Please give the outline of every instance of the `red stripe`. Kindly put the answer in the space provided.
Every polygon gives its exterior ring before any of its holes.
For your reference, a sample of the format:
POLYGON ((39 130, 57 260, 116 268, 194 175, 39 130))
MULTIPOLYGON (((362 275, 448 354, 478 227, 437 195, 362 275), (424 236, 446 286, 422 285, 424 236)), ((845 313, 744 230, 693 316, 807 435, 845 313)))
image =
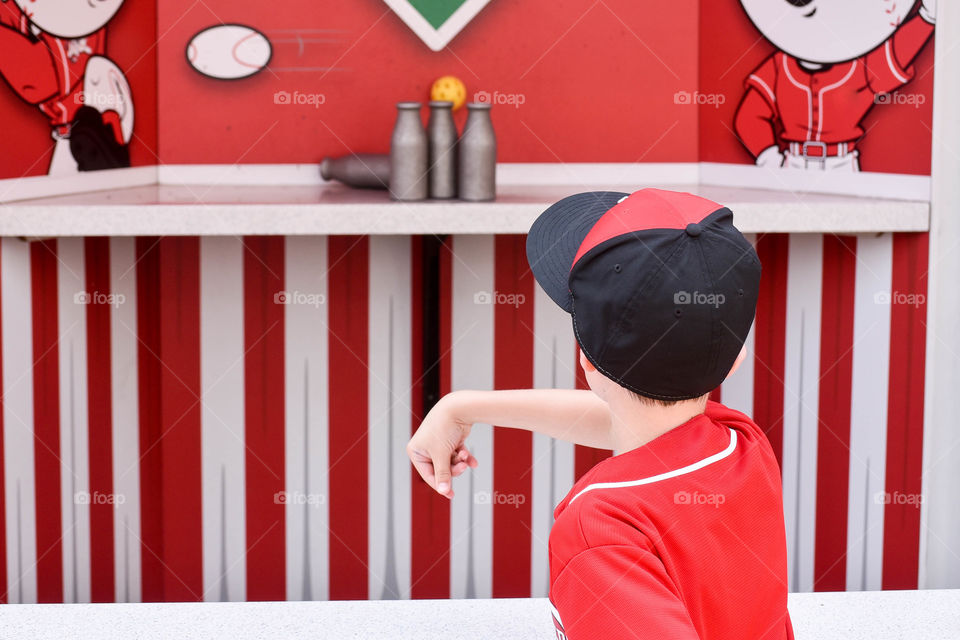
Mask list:
MULTIPOLYGON (((574 465, 575 481, 577 480, 594 466, 603 460, 613 455, 613 450, 593 448, 576 444, 574 452, 574 465)), ((576 363, 575 372, 575 389, 589 389, 584 372, 579 362, 580 352, 579 345, 575 345, 575 352, 576 363)))
POLYGON ((765 431, 778 462, 782 468, 783 443, 784 383, 786 348, 786 314, 789 236, 785 234, 767 234, 759 237, 755 247, 763 269, 760 285, 755 324, 754 360, 754 420, 765 431))
POLYGON ((30 247, 32 296, 34 444, 37 566, 37 598, 40 603, 63 602, 62 525, 61 517, 62 501, 60 479, 60 426, 59 397, 57 244, 55 240, 33 242, 30 247))
MULTIPOLYGON (((8 604, 6 549, 5 489, 4 440, 4 421, 2 407, 0 407, 0 604, 8 604)), ((3 327, 0 325, 0 390, 3 390, 3 346, 2 335, 3 327)), ((0 272, 0 299, 2 299, 2 288, 3 274, 0 272)), ((2 250, 2 242, 0 242, 0 250, 2 250)))
POLYGON ((330 599, 368 599, 367 545, 368 541, 368 456, 367 441, 368 415, 368 332, 369 242, 366 236, 328 236, 329 381, 329 437, 330 599))
MULTIPOLYGON (((450 581, 449 545, 450 541, 450 503, 423 481, 411 464, 412 484, 411 506, 412 516, 411 597, 415 599, 424 598, 448 598, 450 581)), ((411 347, 412 351, 411 434, 419 427, 424 414, 422 380, 425 373, 425 364, 422 359, 424 338, 435 339, 420 330, 423 322, 422 306, 424 294, 423 281, 423 241, 421 236, 413 236, 411 240, 412 270, 412 290, 411 347)), ((446 243, 440 250, 438 267, 440 280, 439 302, 440 306, 439 341, 440 395, 445 395, 450 389, 451 301, 452 292, 451 253, 446 243)))
POLYGON ((161 510, 162 488, 162 449, 160 445, 162 434, 160 381, 162 369, 160 331, 160 254, 158 238, 142 237, 136 239, 137 335, 138 396, 140 465, 139 472, 141 517, 141 572, 142 600, 146 602, 164 601, 163 531, 161 510))
MULTIPOLYGON (((493 597, 530 597, 532 470, 532 433, 523 430, 495 427, 493 437, 494 460, 493 471, 493 597)), ((525 235, 499 235, 495 237, 494 312, 494 389, 533 388, 533 317, 534 281, 525 258, 525 235), (517 304, 506 302, 512 294, 517 304)))
POLYGON ((708 399, 719 403, 722 402, 722 385, 716 388, 709 393, 708 399))
POLYGON ((884 507, 883 589, 916 589, 918 582, 920 527, 919 497, 922 489, 922 464, 925 368, 927 271, 928 267, 928 233, 895 233, 893 239, 893 254, 890 357, 889 368, 886 479, 886 490, 891 499, 884 507))
POLYGON ((274 497, 284 490, 285 467, 284 454, 284 307, 274 298, 284 287, 284 238, 279 236, 245 238, 243 257, 244 297, 245 399, 245 452, 247 600, 285 600, 285 505, 274 497))
POLYGON ((856 236, 824 235, 820 342, 819 425, 818 429, 815 537, 814 589, 818 591, 839 591, 846 589, 846 560, 851 413, 856 257, 856 236))
POLYGON ((168 601, 201 601, 203 592, 202 561, 202 513, 200 367, 200 300, 199 239, 195 237, 171 237, 160 239, 160 342, 163 365, 160 371, 161 451, 162 460, 161 501, 163 552, 163 598, 168 601))
MULTIPOLYGON (((87 342, 89 472, 90 493, 110 496, 113 492, 111 349, 111 305, 97 303, 97 299, 92 299, 86 308, 87 342)), ((114 505, 110 503, 90 501, 90 549, 91 601, 96 602, 114 602, 114 505)), ((86 291, 104 293, 110 293, 110 239, 105 237, 84 239, 84 250, 86 291)))

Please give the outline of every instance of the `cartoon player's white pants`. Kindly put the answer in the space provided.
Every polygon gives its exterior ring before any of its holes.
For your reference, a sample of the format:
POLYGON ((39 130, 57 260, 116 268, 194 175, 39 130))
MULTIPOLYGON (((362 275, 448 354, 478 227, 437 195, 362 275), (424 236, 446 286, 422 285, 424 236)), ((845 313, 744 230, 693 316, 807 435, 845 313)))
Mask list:
POLYGON ((77 162, 71 152, 69 138, 64 137, 62 138, 54 136, 55 146, 48 173, 51 176, 58 176, 75 174, 79 171, 77 162))
POLYGON ((840 156, 817 157, 794 154, 787 150, 784 154, 783 168, 798 169, 810 171, 821 170, 843 172, 858 172, 860 169, 857 149, 840 156))

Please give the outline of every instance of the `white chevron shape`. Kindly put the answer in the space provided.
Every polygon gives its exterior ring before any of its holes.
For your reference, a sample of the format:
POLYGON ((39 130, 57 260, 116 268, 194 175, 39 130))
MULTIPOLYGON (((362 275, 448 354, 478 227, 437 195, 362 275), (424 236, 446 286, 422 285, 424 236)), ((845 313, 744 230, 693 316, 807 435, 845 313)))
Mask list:
POLYGON ((439 28, 435 28, 408 0, 383 0, 422 41, 433 51, 441 51, 491 0, 466 0, 439 28))

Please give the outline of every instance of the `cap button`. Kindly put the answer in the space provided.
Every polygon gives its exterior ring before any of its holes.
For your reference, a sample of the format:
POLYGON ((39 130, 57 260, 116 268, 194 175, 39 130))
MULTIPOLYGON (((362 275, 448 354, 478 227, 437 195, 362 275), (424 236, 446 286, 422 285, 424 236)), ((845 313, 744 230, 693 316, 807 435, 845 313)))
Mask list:
POLYGON ((697 223, 691 223, 686 226, 685 230, 688 235, 692 237, 700 236, 702 230, 700 225, 697 223))

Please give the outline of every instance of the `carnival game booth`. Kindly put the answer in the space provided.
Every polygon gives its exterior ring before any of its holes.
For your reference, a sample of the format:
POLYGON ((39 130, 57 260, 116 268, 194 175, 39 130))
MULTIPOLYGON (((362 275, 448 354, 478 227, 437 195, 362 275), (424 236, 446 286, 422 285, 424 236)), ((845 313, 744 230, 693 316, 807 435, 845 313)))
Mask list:
MULTIPOLYGON (((960 125, 957 121, 960 9, 927 1, 892 9, 883 2, 686 2, 525 3, 467 0, 442 7, 401 0, 263 6, 252 3, 105 2, 96 8, 15 1, 0 5, 5 153, 0 154, 0 366, 3 404, 0 509, 0 621, 16 635, 141 633, 143 637, 236 635, 370 637, 373 622, 401 638, 439 634, 438 620, 465 619, 461 634, 492 634, 491 619, 516 638, 549 635, 547 541, 555 506, 581 474, 611 453, 494 427, 476 427, 470 441, 482 465, 460 480, 453 501, 437 496, 411 469, 403 446, 439 396, 458 388, 584 387, 568 317, 551 303, 526 267, 525 232, 548 204, 578 191, 656 186, 696 193, 728 206, 760 257, 764 275, 746 362, 711 397, 750 415, 766 431, 782 470, 792 612, 798 636, 956 637, 960 567, 958 377, 960 299, 953 281, 960 270, 960 125), (477 140, 470 167, 488 167, 494 197, 404 198, 387 188, 421 143, 396 137, 397 103, 448 99, 455 140, 477 140), (361 189, 320 177, 320 161, 362 156, 370 161, 338 174, 346 182, 380 179, 382 189, 361 189), (485 104, 492 138, 478 138, 463 103, 485 104)), ((448 178, 462 186, 482 169, 448 178)))

